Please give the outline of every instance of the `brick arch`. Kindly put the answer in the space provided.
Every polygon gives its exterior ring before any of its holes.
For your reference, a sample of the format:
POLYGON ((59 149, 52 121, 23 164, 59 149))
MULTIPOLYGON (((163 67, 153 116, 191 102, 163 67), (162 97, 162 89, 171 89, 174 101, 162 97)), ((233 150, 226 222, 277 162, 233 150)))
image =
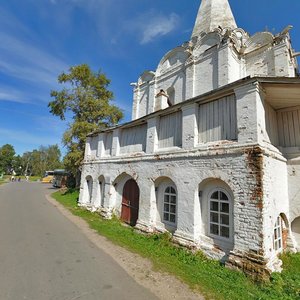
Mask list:
POLYGON ((221 185, 225 186, 232 192, 232 196, 234 196, 234 192, 235 188, 234 184, 230 181, 228 179, 228 175, 223 173, 224 172, 218 172, 217 176, 211 176, 207 177, 200 182, 198 186, 200 190, 200 188, 207 185, 208 184, 213 181, 218 181, 222 184, 221 185))
POLYGON ((152 178, 153 183, 154 181, 154 186, 156 187, 163 181, 169 181, 173 183, 176 186, 180 185, 182 178, 178 179, 172 177, 167 173, 168 172, 164 173, 164 169, 161 173, 161 175, 156 177, 152 178))

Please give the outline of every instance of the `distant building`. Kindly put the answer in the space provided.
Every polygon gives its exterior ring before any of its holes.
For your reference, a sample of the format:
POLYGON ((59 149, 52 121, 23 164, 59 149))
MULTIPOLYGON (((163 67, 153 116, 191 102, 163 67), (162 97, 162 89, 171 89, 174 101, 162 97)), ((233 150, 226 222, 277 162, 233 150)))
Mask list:
POLYGON ((276 36, 269 32, 259 32, 250 37, 243 29, 238 28, 227 0, 202 0, 190 41, 168 52, 159 63, 156 71, 145 71, 134 85, 132 122, 89 135, 86 146, 79 203, 92 210, 97 210, 107 217, 116 214, 125 222, 146 232, 169 231, 178 243, 199 248, 211 257, 225 261, 227 265, 261 276, 280 270, 281 262, 277 255, 284 250, 296 251, 297 243, 291 225, 300 221, 300 80, 297 75, 296 54, 292 48, 288 27, 276 36))

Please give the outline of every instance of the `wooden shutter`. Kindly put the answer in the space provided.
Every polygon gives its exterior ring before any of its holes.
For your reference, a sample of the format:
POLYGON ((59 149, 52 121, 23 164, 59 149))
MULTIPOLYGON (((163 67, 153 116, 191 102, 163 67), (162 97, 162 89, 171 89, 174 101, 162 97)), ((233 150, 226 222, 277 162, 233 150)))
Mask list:
POLYGON ((199 107, 198 121, 199 131, 199 143, 203 143, 216 141, 223 140, 237 140, 237 127, 236 104, 236 100, 234 94, 208 103, 202 104, 199 107))
POLYGON ((146 146, 146 142, 147 124, 142 124, 144 125, 141 125, 129 128, 126 128, 122 130, 120 145, 120 152, 123 153, 129 153, 140 152, 145 151, 146 146))
POLYGON ((300 107, 296 107, 298 108, 280 110, 280 111, 277 112, 277 117, 279 136, 279 142, 280 146, 285 147, 300 147, 300 107))
POLYGON ((159 123, 159 148, 165 148, 172 147, 176 146, 181 147, 182 143, 182 115, 181 111, 179 112, 174 113, 164 116, 161 117, 159 123))

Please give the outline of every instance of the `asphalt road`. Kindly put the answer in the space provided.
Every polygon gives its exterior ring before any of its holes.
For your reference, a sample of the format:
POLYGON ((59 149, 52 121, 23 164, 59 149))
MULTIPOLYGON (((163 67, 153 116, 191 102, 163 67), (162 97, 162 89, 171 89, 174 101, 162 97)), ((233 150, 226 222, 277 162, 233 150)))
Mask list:
POLYGON ((109 256, 100 250, 81 233, 76 226, 67 219, 50 203, 45 199, 45 194, 50 192, 49 187, 39 183, 13 182, 0 186, 0 300, 65 300, 128 299, 157 299, 154 295, 139 285, 109 256))

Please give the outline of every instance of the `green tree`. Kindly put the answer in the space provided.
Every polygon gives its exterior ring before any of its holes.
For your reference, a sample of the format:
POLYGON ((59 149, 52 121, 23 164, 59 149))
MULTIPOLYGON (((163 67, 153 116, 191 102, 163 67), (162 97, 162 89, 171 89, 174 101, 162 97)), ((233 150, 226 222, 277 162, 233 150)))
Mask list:
POLYGON ((23 174, 23 164, 22 157, 19 155, 15 155, 13 158, 12 162, 11 166, 12 164, 12 169, 14 170, 17 175, 19 175, 23 174))
POLYGON ((49 146, 40 146, 39 149, 35 149, 30 152, 25 152, 22 157, 22 167, 24 174, 28 174, 40 176, 44 175, 45 171, 64 167, 61 161, 61 153, 58 145, 51 145, 49 146))
POLYGON ((87 134, 99 129, 103 129, 114 125, 119 122, 123 115, 122 111, 110 102, 113 100, 113 93, 107 89, 110 82, 105 75, 99 71, 94 73, 87 64, 82 64, 70 68, 68 73, 63 73, 58 76, 58 82, 65 86, 59 91, 51 91, 51 97, 55 98, 48 105, 52 114, 58 116, 62 120, 66 120, 66 115, 71 116, 71 121, 68 125, 68 127, 63 136, 63 142, 67 149, 67 153, 64 159, 64 164, 69 171, 76 175, 80 167, 83 158, 86 139, 87 134))
POLYGON ((61 152, 58 146, 59 145, 52 145, 47 147, 47 156, 46 160, 47 162, 46 166, 47 170, 51 170, 58 169, 63 167, 63 165, 61 161, 61 152))
POLYGON ((22 156, 22 164, 23 174, 26 175, 30 175, 32 174, 31 170, 32 166, 31 163, 32 165, 31 155, 32 157, 32 152, 28 151, 26 152, 24 152, 22 156))
POLYGON ((13 146, 9 144, 6 144, 1 147, 0 148, 0 173, 10 173, 12 169, 15 155, 15 151, 13 146))

